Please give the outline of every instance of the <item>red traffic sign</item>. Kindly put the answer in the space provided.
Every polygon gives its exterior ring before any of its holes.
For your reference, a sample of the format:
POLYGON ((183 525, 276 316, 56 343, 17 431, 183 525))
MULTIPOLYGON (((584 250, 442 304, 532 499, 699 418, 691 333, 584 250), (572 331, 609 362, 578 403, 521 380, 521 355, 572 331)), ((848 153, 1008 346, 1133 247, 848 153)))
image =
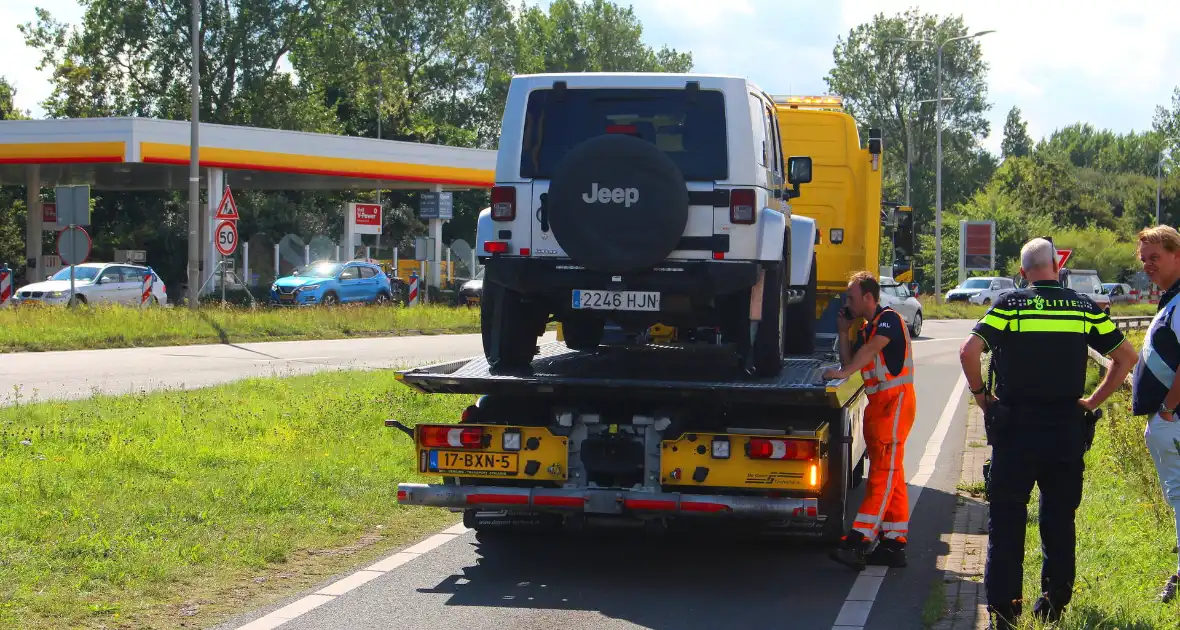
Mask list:
POLYGON ((1070 257, 1072 253, 1072 249, 1056 249, 1057 259, 1057 263, 1058 269, 1064 268, 1066 263, 1070 257))
POLYGON ((229 220, 225 220, 218 224, 215 234, 215 245, 218 252, 224 256, 229 256, 233 254, 236 249, 238 242, 238 233, 235 223, 229 220))
POLYGON ((42 203, 42 216, 43 224, 57 224, 57 212, 56 203, 42 203))
POLYGON ((225 188, 222 199, 218 207, 218 209, 214 217, 216 220, 235 221, 239 219, 239 213, 232 195, 231 187, 227 185, 225 188))
POLYGON ((64 229, 59 233, 57 241, 57 253, 62 263, 66 265, 76 265, 84 263, 91 252, 92 244, 91 238, 85 229, 79 226, 72 226, 64 229))

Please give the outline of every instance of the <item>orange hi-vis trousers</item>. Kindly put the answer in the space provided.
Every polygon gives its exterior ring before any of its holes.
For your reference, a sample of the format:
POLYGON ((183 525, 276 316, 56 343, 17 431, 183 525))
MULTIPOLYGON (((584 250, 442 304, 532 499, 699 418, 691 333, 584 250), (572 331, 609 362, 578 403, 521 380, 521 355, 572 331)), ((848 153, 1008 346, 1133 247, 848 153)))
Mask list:
POLYGON ((905 444, 916 417, 916 402, 913 387, 909 385, 871 396, 865 413, 864 430, 867 457, 870 461, 865 494, 853 524, 853 529, 862 533, 870 540, 876 541, 879 536, 905 541, 908 536, 909 515, 908 496, 904 466, 905 444))
MULTIPOLYGON (((864 499, 854 520, 853 529, 863 534, 869 540, 875 543, 880 536, 904 542, 908 536, 909 515, 907 485, 904 470, 905 445, 916 417, 916 397, 914 387, 914 367, 909 335, 903 325, 903 333, 906 346, 905 357, 901 371, 896 376, 889 373, 884 356, 880 353, 861 370, 868 399, 863 425, 869 469, 864 499)), ((870 322, 865 322, 863 329, 868 339, 874 335, 879 314, 870 322)))

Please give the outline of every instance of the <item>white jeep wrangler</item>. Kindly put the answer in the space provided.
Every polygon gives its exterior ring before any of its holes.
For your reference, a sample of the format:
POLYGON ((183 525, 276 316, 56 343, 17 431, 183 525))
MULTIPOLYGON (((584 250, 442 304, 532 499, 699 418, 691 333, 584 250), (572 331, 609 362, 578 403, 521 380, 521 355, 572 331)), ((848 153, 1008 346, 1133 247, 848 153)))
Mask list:
POLYGON ((578 73, 517 76, 511 82, 502 124, 491 207, 479 214, 476 249, 485 267, 482 326, 485 355, 494 370, 526 372, 536 352, 536 342, 550 318, 562 322, 565 343, 574 350, 592 350, 601 344, 606 320, 635 332, 657 323, 688 329, 707 327, 719 331, 721 341, 734 345, 747 370, 766 377, 779 374, 785 353, 810 353, 813 343, 816 223, 810 218, 791 216, 788 203, 811 178, 811 157, 786 159, 786 187, 777 118, 772 98, 744 78, 682 74, 616 73, 578 73))

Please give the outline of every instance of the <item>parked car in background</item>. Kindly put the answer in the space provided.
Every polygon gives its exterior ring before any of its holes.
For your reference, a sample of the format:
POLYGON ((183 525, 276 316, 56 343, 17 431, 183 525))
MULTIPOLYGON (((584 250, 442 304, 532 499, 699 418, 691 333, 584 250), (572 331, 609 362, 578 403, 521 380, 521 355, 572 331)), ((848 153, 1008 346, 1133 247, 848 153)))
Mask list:
MULTIPOLYGON (((148 273, 153 273, 153 283, 149 302, 153 305, 167 305, 167 296, 165 284, 155 272, 144 266, 124 263, 119 264, 92 262, 74 266, 74 288, 75 301, 80 304, 107 304, 140 305, 144 281, 148 273)), ((62 269, 45 281, 26 285, 17 290, 12 299, 12 305, 36 303, 54 305, 63 305, 69 303, 70 289, 70 266, 62 269)))
POLYGON ((456 304, 460 306, 476 306, 480 304, 482 298, 482 294, 484 273, 484 268, 480 268, 473 278, 468 280, 462 284, 456 294, 456 304))
POLYGON ((1112 305, 1121 304, 1138 304, 1141 300, 1141 296, 1140 292, 1129 284, 1121 283, 1104 283, 1102 286, 1104 292, 1108 297, 1112 305))
POLYGON ((292 275, 280 278, 273 283, 270 289, 271 304, 282 305, 313 305, 317 304, 332 305, 344 303, 389 303, 393 298, 390 278, 379 265, 360 261, 339 262, 319 261, 298 270, 292 275))
POLYGON ((1063 269, 1059 270, 1059 280, 1064 287, 1086 295, 1090 298, 1103 310, 1109 315, 1111 303, 1111 299, 1103 291, 1103 284, 1096 270, 1063 269))
POLYGON ((966 301, 973 304, 992 305, 1001 297, 1007 293, 1018 289, 1012 279, 1001 277, 975 277, 968 279, 962 284, 949 291, 944 298, 946 302, 966 301))
POLYGON ((910 287, 905 284, 897 283, 892 277, 880 277, 881 295, 880 305, 891 307, 901 315, 910 331, 912 337, 920 336, 924 319, 920 302, 912 292, 910 287))

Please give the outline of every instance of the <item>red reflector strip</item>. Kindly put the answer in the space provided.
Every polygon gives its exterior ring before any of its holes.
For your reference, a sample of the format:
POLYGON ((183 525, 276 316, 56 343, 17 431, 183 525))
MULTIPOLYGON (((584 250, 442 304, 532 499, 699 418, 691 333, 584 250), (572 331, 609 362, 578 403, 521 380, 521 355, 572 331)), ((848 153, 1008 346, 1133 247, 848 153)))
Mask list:
POLYGON ((528 495, 505 494, 490 494, 471 494, 467 495, 466 500, 468 504, 500 504, 527 505, 529 501, 528 495))
POLYGON ((408 493, 404 490, 399 490, 397 493, 397 501, 402 502, 406 501, 408 497, 408 493))
POLYGON ((533 501, 534 505, 541 506, 579 508, 584 507, 587 499, 583 497, 545 496, 536 496, 533 501))
POLYGON ((712 258, 715 260, 724 260, 725 256, 725 252, 712 252, 712 258))
POLYGON ((634 125, 608 125, 605 131, 609 134, 637 134, 639 129, 634 125))
POLYGON ((529 248, 521 248, 519 252, 521 256, 527 257, 531 255, 531 249, 529 248))
POLYGON ((624 507, 636 510, 671 511, 675 511, 676 505, 675 501, 663 500, 639 499, 624 499, 624 507))
POLYGON ((719 503, 681 501, 681 510, 688 512, 697 512, 714 513, 731 511, 729 506, 719 503))
POLYGON ((494 254, 507 253, 509 250, 509 245, 507 242, 495 241, 488 241, 484 243, 484 249, 486 253, 494 254))

